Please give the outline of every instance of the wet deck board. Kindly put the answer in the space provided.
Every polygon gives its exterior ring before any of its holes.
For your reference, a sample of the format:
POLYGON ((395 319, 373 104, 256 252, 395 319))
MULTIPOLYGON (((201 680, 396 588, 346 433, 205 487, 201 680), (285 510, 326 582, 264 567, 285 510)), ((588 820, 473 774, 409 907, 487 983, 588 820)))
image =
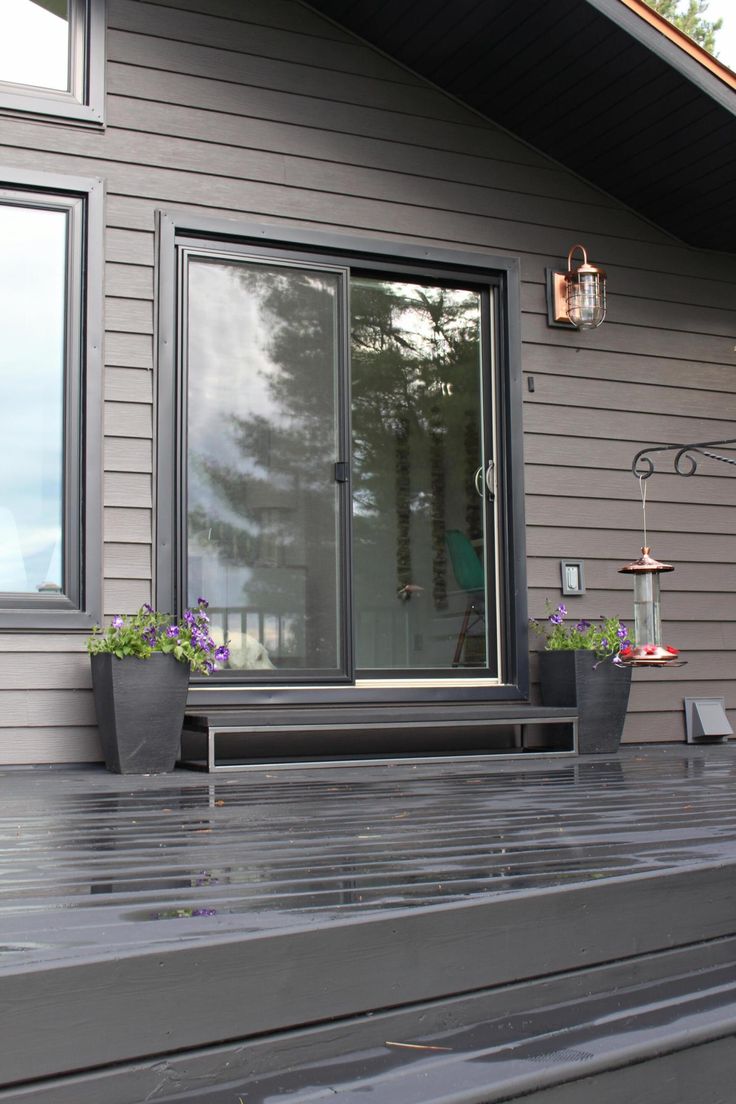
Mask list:
POLYGON ((121 779, 94 771, 5 772, 0 827, 0 992, 3 1007, 1 1085, 226 1043, 391 1008, 396 1009, 695 945, 736 935, 733 885, 736 860, 736 748, 632 750, 615 759, 521 764, 395 766, 207 778, 181 772, 166 778, 121 779))

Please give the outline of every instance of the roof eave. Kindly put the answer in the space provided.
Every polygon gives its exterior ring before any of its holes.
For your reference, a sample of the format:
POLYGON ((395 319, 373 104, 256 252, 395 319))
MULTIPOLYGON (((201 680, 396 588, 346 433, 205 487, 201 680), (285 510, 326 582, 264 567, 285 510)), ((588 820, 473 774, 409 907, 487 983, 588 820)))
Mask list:
POLYGON ((640 0, 586 0, 587 3, 609 19, 673 68, 716 102, 736 116, 736 75, 701 48, 688 37, 657 14, 640 0))

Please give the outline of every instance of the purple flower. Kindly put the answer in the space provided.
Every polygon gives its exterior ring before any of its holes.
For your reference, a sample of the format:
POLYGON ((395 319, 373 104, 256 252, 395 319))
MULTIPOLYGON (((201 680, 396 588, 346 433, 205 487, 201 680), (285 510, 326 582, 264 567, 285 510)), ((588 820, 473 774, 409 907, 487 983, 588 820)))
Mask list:
POLYGON ((564 604, 560 604, 557 608, 557 612, 562 615, 563 619, 567 614, 567 608, 564 604))
POLYGON ((191 610, 187 608, 183 616, 184 621, 191 627, 195 625, 195 617, 191 610))
POLYGON ((208 601, 202 597, 198 597, 197 601, 197 605, 203 609, 207 609, 209 605, 208 601))
POLYGON ((150 604, 146 603, 143 606, 143 608, 147 613, 152 614, 154 613, 153 607, 150 604))
POLYGON ((220 663, 224 663, 228 661, 230 654, 229 649, 225 646, 221 646, 216 649, 214 658, 216 662, 220 663))
POLYGON ((603 648, 608 648, 609 646, 609 642, 607 638, 603 638, 600 642, 600 647, 603 648))
POLYGON ((116 614, 112 621, 112 626, 117 629, 119 629, 123 627, 124 622, 122 617, 116 614))
POLYGON ((617 636, 619 640, 624 641, 628 635, 628 631, 625 625, 620 621, 619 626, 617 632, 617 636))
POLYGON ((217 915, 217 910, 212 908, 200 908, 192 910, 191 917, 206 917, 213 916, 217 915))
POLYGON ((214 643, 206 633, 196 626, 191 629, 191 640, 193 645, 205 652, 211 652, 215 647, 214 643))
POLYGON ((215 671, 215 667, 214 663, 208 660, 205 665, 205 667, 207 674, 211 674, 215 671))
POLYGON ((577 623, 575 627, 577 631, 582 632, 586 631, 590 626, 590 622, 584 619, 583 619, 577 623))
POLYGON ((175 625, 172 625, 167 628, 166 632, 168 637, 173 638, 177 638, 180 632, 179 627, 175 625))
POLYGON ((555 625, 559 625, 563 623, 563 617, 558 613, 553 613, 548 618, 549 622, 555 625))

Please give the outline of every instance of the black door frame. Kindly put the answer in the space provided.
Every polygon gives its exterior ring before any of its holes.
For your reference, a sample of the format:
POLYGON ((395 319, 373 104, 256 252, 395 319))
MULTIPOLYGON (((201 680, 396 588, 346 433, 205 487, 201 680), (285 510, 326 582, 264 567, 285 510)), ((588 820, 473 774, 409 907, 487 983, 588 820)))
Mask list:
MULTIPOLYGON (((175 459, 176 467, 175 503, 178 509, 175 538, 172 548, 174 560, 174 608, 183 609, 186 603, 184 520, 188 514, 186 469, 188 453, 188 424, 186 414, 188 324, 186 315, 188 276, 186 265, 190 257, 220 258, 276 265, 296 270, 322 272, 338 277, 336 354, 338 366, 335 382, 336 450, 334 465, 340 464, 350 473, 350 387, 344 368, 347 362, 349 343, 347 308, 349 273, 345 266, 313 257, 297 257, 293 251, 283 258, 250 243, 231 243, 178 236, 176 244, 177 256, 177 310, 182 348, 178 349, 176 386, 177 400, 175 459)), ((352 623, 352 606, 351 489, 349 478, 334 481, 337 489, 338 595, 337 623, 338 635, 338 666, 332 671, 315 669, 270 671, 267 681, 260 671, 223 671, 218 674, 218 685, 236 687, 266 684, 270 686, 301 684, 354 684, 354 670, 352 623)), ((205 676, 194 679, 195 684, 205 681, 205 676)))
POLYGON ((181 585, 177 572, 180 520, 177 502, 182 476, 177 340, 180 324, 177 288, 177 244, 186 239, 188 245, 214 243, 224 252, 231 246, 250 249, 253 255, 281 250, 285 258, 336 266, 341 264, 401 273, 403 277, 469 278, 492 285, 496 290, 496 450, 498 459, 499 615, 503 680, 500 684, 472 685, 473 669, 450 686, 374 687, 335 684, 308 685, 295 673, 289 674, 288 686, 274 682, 233 686, 219 680, 191 687, 190 705, 204 706, 264 703, 394 702, 445 700, 518 700, 528 698, 528 664, 522 420, 520 309, 520 265, 518 259, 351 237, 347 235, 207 217, 184 211, 160 211, 157 215, 158 324, 157 341, 157 483, 155 523, 156 541, 154 590, 158 609, 176 611, 181 585))

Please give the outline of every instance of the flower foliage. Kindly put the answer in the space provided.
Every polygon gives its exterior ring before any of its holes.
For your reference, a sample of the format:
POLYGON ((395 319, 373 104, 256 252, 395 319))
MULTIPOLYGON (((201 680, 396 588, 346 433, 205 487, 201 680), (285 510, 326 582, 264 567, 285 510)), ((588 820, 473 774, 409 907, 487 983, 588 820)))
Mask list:
POLYGON ((627 626, 617 618, 605 618, 601 616, 599 624, 582 619, 573 624, 567 624, 568 611, 563 603, 553 609, 548 601, 547 606, 547 615, 545 619, 530 619, 530 626, 537 635, 545 637, 545 650, 567 650, 582 649, 592 651, 599 660, 610 658, 615 662, 619 662, 619 654, 624 650, 630 650, 632 642, 629 638, 627 626))
POLYGON ((200 597, 195 608, 186 610, 181 620, 176 623, 170 615, 158 613, 147 603, 133 616, 115 616, 109 626, 103 630, 96 626, 87 641, 87 649, 90 654, 112 653, 118 658, 130 656, 146 660, 155 653, 171 654, 180 662, 190 664, 192 671, 210 675, 218 664, 224 664, 229 658, 229 650, 225 645, 218 646, 211 636, 207 612, 208 602, 200 597))

